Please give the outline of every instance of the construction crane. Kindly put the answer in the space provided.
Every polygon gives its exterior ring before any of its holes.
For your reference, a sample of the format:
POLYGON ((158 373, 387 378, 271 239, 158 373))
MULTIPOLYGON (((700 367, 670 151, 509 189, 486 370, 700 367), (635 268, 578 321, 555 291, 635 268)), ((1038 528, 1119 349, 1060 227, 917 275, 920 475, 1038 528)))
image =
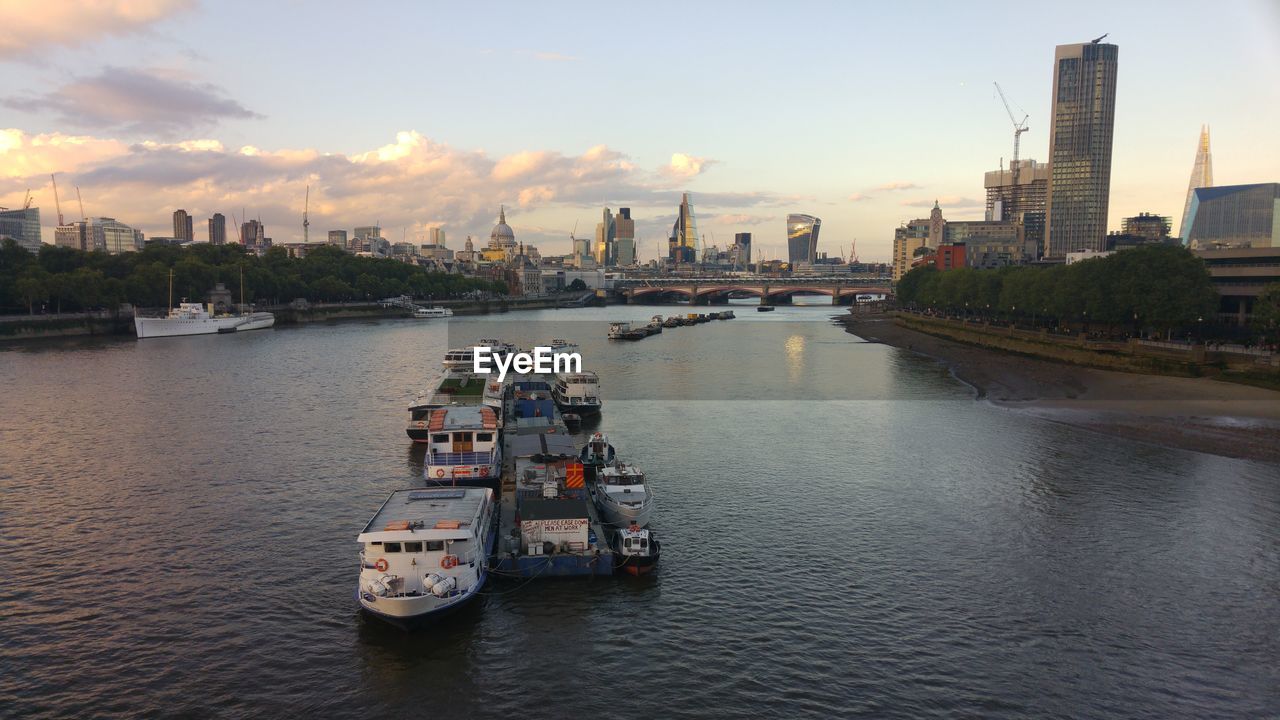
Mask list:
POLYGON ((87 216, 85 215, 83 203, 78 185, 74 187, 76 188, 77 200, 78 200, 82 218, 82 221, 87 222, 87 216))
POLYGON ((57 191, 56 182, 56 173, 51 175, 52 186, 55 199, 55 206, 58 218, 58 225, 61 226, 65 224, 62 212, 60 208, 60 203, 57 191))
POLYGON ((304 232, 304 244, 309 242, 309 220, 308 216, 309 210, 309 183, 306 189, 306 196, 304 206, 303 228, 304 232))
POLYGON ((1014 128, 1014 149, 1013 158, 1011 163, 1012 179, 1012 184, 1016 192, 1019 176, 1019 155, 1020 137, 1022 133, 1028 131, 1027 121, 1030 116, 1024 114, 1024 118, 1020 121, 1016 120, 1015 116, 998 82, 995 82, 994 85, 1005 107, 1014 128))
POLYGON ((23 209, 26 210, 30 208, 33 201, 30 188, 27 188, 26 194, 24 198, 23 209))

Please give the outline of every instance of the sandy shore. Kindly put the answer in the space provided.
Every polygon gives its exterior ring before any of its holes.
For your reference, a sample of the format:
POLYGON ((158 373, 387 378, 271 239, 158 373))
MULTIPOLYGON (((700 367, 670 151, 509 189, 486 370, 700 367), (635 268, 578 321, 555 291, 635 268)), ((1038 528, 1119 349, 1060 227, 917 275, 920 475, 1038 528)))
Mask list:
POLYGON ((1202 378, 1184 378, 1144 375, 1080 367, 977 347, 900 327, 886 314, 839 317, 849 332, 869 341, 879 342, 927 355, 947 365, 957 377, 975 388, 979 397, 1000 406, 1103 433, 1165 446, 1251 460, 1280 463, 1280 392, 1202 378))

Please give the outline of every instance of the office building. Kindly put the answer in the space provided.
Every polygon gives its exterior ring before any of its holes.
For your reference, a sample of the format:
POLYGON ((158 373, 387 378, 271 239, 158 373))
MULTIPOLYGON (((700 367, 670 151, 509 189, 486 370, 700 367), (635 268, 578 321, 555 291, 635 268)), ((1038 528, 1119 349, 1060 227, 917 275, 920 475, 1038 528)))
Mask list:
POLYGON ((241 224, 241 240, 245 248, 260 253, 266 250, 269 245, 266 240, 265 233, 265 226, 258 220, 252 219, 241 224))
POLYGON ((618 212, 614 219, 615 224, 614 255, 615 265, 621 267, 632 266, 636 264, 635 223, 631 217, 629 208, 623 207, 618 212))
POLYGON ((38 252, 42 244, 40 224, 39 208, 30 207, 23 209, 0 210, 0 242, 6 239, 12 239, 20 246, 33 253, 38 252))
POLYGON ((920 218, 906 223, 895 230, 892 264, 892 279, 895 283, 911 268, 913 260, 920 252, 928 250, 932 224, 929 218, 920 218))
POLYGON ((614 218, 609 208, 605 207, 602 214, 602 221, 596 225, 594 255, 597 265, 604 267, 608 267, 614 264, 614 242, 616 235, 616 226, 614 218))
POLYGON ((751 263, 752 234, 748 232, 735 233, 733 253, 733 260, 735 268, 742 269, 747 269, 751 263))
POLYGON ((1008 168, 985 173, 984 184, 986 191, 986 221, 1011 221, 1023 224, 1026 243, 1034 243, 1036 248, 1031 254, 1033 259, 1039 255, 1044 245, 1044 223, 1051 170, 1048 164, 1028 159, 1017 161, 1016 171, 1013 161, 1008 168))
POLYGON ((55 228, 55 245, 59 247, 65 247, 88 252, 94 249, 89 231, 89 223, 85 221, 73 221, 55 228))
POLYGON ((1219 312, 1219 318, 1242 325, 1246 324, 1257 298, 1269 285, 1280 282, 1280 245, 1268 247, 1236 247, 1197 249, 1192 251, 1203 260, 1210 276, 1211 281, 1221 297, 1219 312))
POLYGON ((193 218, 183 209, 178 209, 173 214, 173 233, 172 237, 177 239, 180 242, 190 242, 194 240, 193 224, 193 218))
POLYGON ((118 254, 139 251, 145 246, 145 238, 142 232, 112 218, 107 217, 91 218, 87 231, 86 245, 91 241, 93 250, 99 250, 112 254, 118 254))
POLYGON ((822 220, 814 216, 803 214, 790 214, 786 217, 788 244, 788 261, 794 269, 797 265, 806 265, 810 266, 817 260, 817 253, 816 248, 822 220))
POLYGON ((944 223, 943 242, 939 247, 946 244, 964 247, 966 258, 963 265, 950 264, 951 267, 967 266, 982 269, 990 269, 1025 264, 1037 258, 1037 247, 1032 240, 1028 239, 1023 224, 1013 221, 949 221, 944 223))
POLYGON ((222 245, 226 243, 226 228, 225 217, 220 213, 215 213, 207 220, 208 242, 215 245, 222 245))
POLYGON ((1198 188, 1194 190, 1188 217, 1188 236, 1182 240, 1193 248, 1207 249, 1222 248, 1255 248, 1280 247, 1280 183, 1262 183, 1256 184, 1198 188))
POLYGON ((1185 240, 1190 235, 1190 212, 1195 190, 1213 186, 1212 165, 1209 130, 1208 126, 1202 126, 1185 202, 1182 216, 1179 236, 1185 240))
POLYGON ((446 234, 443 228, 435 227, 429 228, 429 240, 428 244, 441 248, 446 248, 446 234))
POLYGON ((329 245, 336 246, 345 249, 348 247, 348 236, 346 230, 330 230, 327 234, 327 241, 329 245))
POLYGON ((1101 43, 1100 38, 1092 42, 1058 46, 1055 53, 1050 140, 1050 159, 1051 175, 1046 198, 1046 257, 1063 258, 1067 252, 1104 249, 1106 238, 1118 63, 1118 46, 1101 43))
POLYGON ((696 262, 698 238, 693 208, 688 193, 682 193, 682 199, 678 212, 678 216, 672 228, 668 243, 668 260, 677 264, 686 264, 696 262))

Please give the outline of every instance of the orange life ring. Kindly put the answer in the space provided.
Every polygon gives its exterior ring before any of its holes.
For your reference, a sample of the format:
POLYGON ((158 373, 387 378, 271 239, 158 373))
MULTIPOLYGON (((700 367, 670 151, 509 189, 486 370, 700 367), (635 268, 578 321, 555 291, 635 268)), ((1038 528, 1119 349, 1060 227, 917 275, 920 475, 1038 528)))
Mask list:
POLYGON ((425 421, 417 421, 415 424, 416 428, 421 429, 426 427, 426 425, 425 421))
POLYGON ((442 478, 445 476, 445 472, 443 468, 439 468, 436 472, 436 477, 438 478, 442 478))
POLYGON ((389 565, 387 561, 383 558, 379 558, 374 564, 374 568, 380 572, 384 572, 388 570, 389 565))
POLYGON ((490 472, 490 468, 486 466, 481 468, 480 473, 481 477, 487 477, 490 472))
POLYGON ((441 560, 441 567, 445 569, 450 569, 456 567, 458 563, 458 558, 454 555, 444 555, 441 560))

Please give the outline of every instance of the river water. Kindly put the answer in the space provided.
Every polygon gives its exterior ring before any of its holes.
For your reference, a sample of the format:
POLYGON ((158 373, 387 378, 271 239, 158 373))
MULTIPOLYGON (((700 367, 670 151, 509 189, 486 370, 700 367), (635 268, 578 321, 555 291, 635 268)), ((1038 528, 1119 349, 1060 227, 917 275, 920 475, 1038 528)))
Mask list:
POLYGON ((767 315, 741 305, 736 320, 675 329, 637 343, 608 343, 602 322, 687 311, 688 307, 552 310, 439 321, 382 320, 177 339, 97 339, 0 346, 0 717, 267 716, 372 717, 413 716, 710 717, 718 716, 1255 717, 1280 715, 1280 470, 1275 466, 1154 447, 1106 437, 989 406, 927 359, 853 337, 831 323, 832 307, 783 307, 767 315), (422 459, 404 436, 407 400, 434 375, 445 347, 492 335, 530 345, 554 336, 578 341, 587 367, 601 374, 606 408, 597 428, 608 432, 622 456, 646 469, 659 503, 653 524, 665 543, 662 565, 654 577, 492 583, 476 605, 425 632, 406 634, 359 615, 352 597, 357 570, 355 535, 391 490, 420 483, 422 459))

